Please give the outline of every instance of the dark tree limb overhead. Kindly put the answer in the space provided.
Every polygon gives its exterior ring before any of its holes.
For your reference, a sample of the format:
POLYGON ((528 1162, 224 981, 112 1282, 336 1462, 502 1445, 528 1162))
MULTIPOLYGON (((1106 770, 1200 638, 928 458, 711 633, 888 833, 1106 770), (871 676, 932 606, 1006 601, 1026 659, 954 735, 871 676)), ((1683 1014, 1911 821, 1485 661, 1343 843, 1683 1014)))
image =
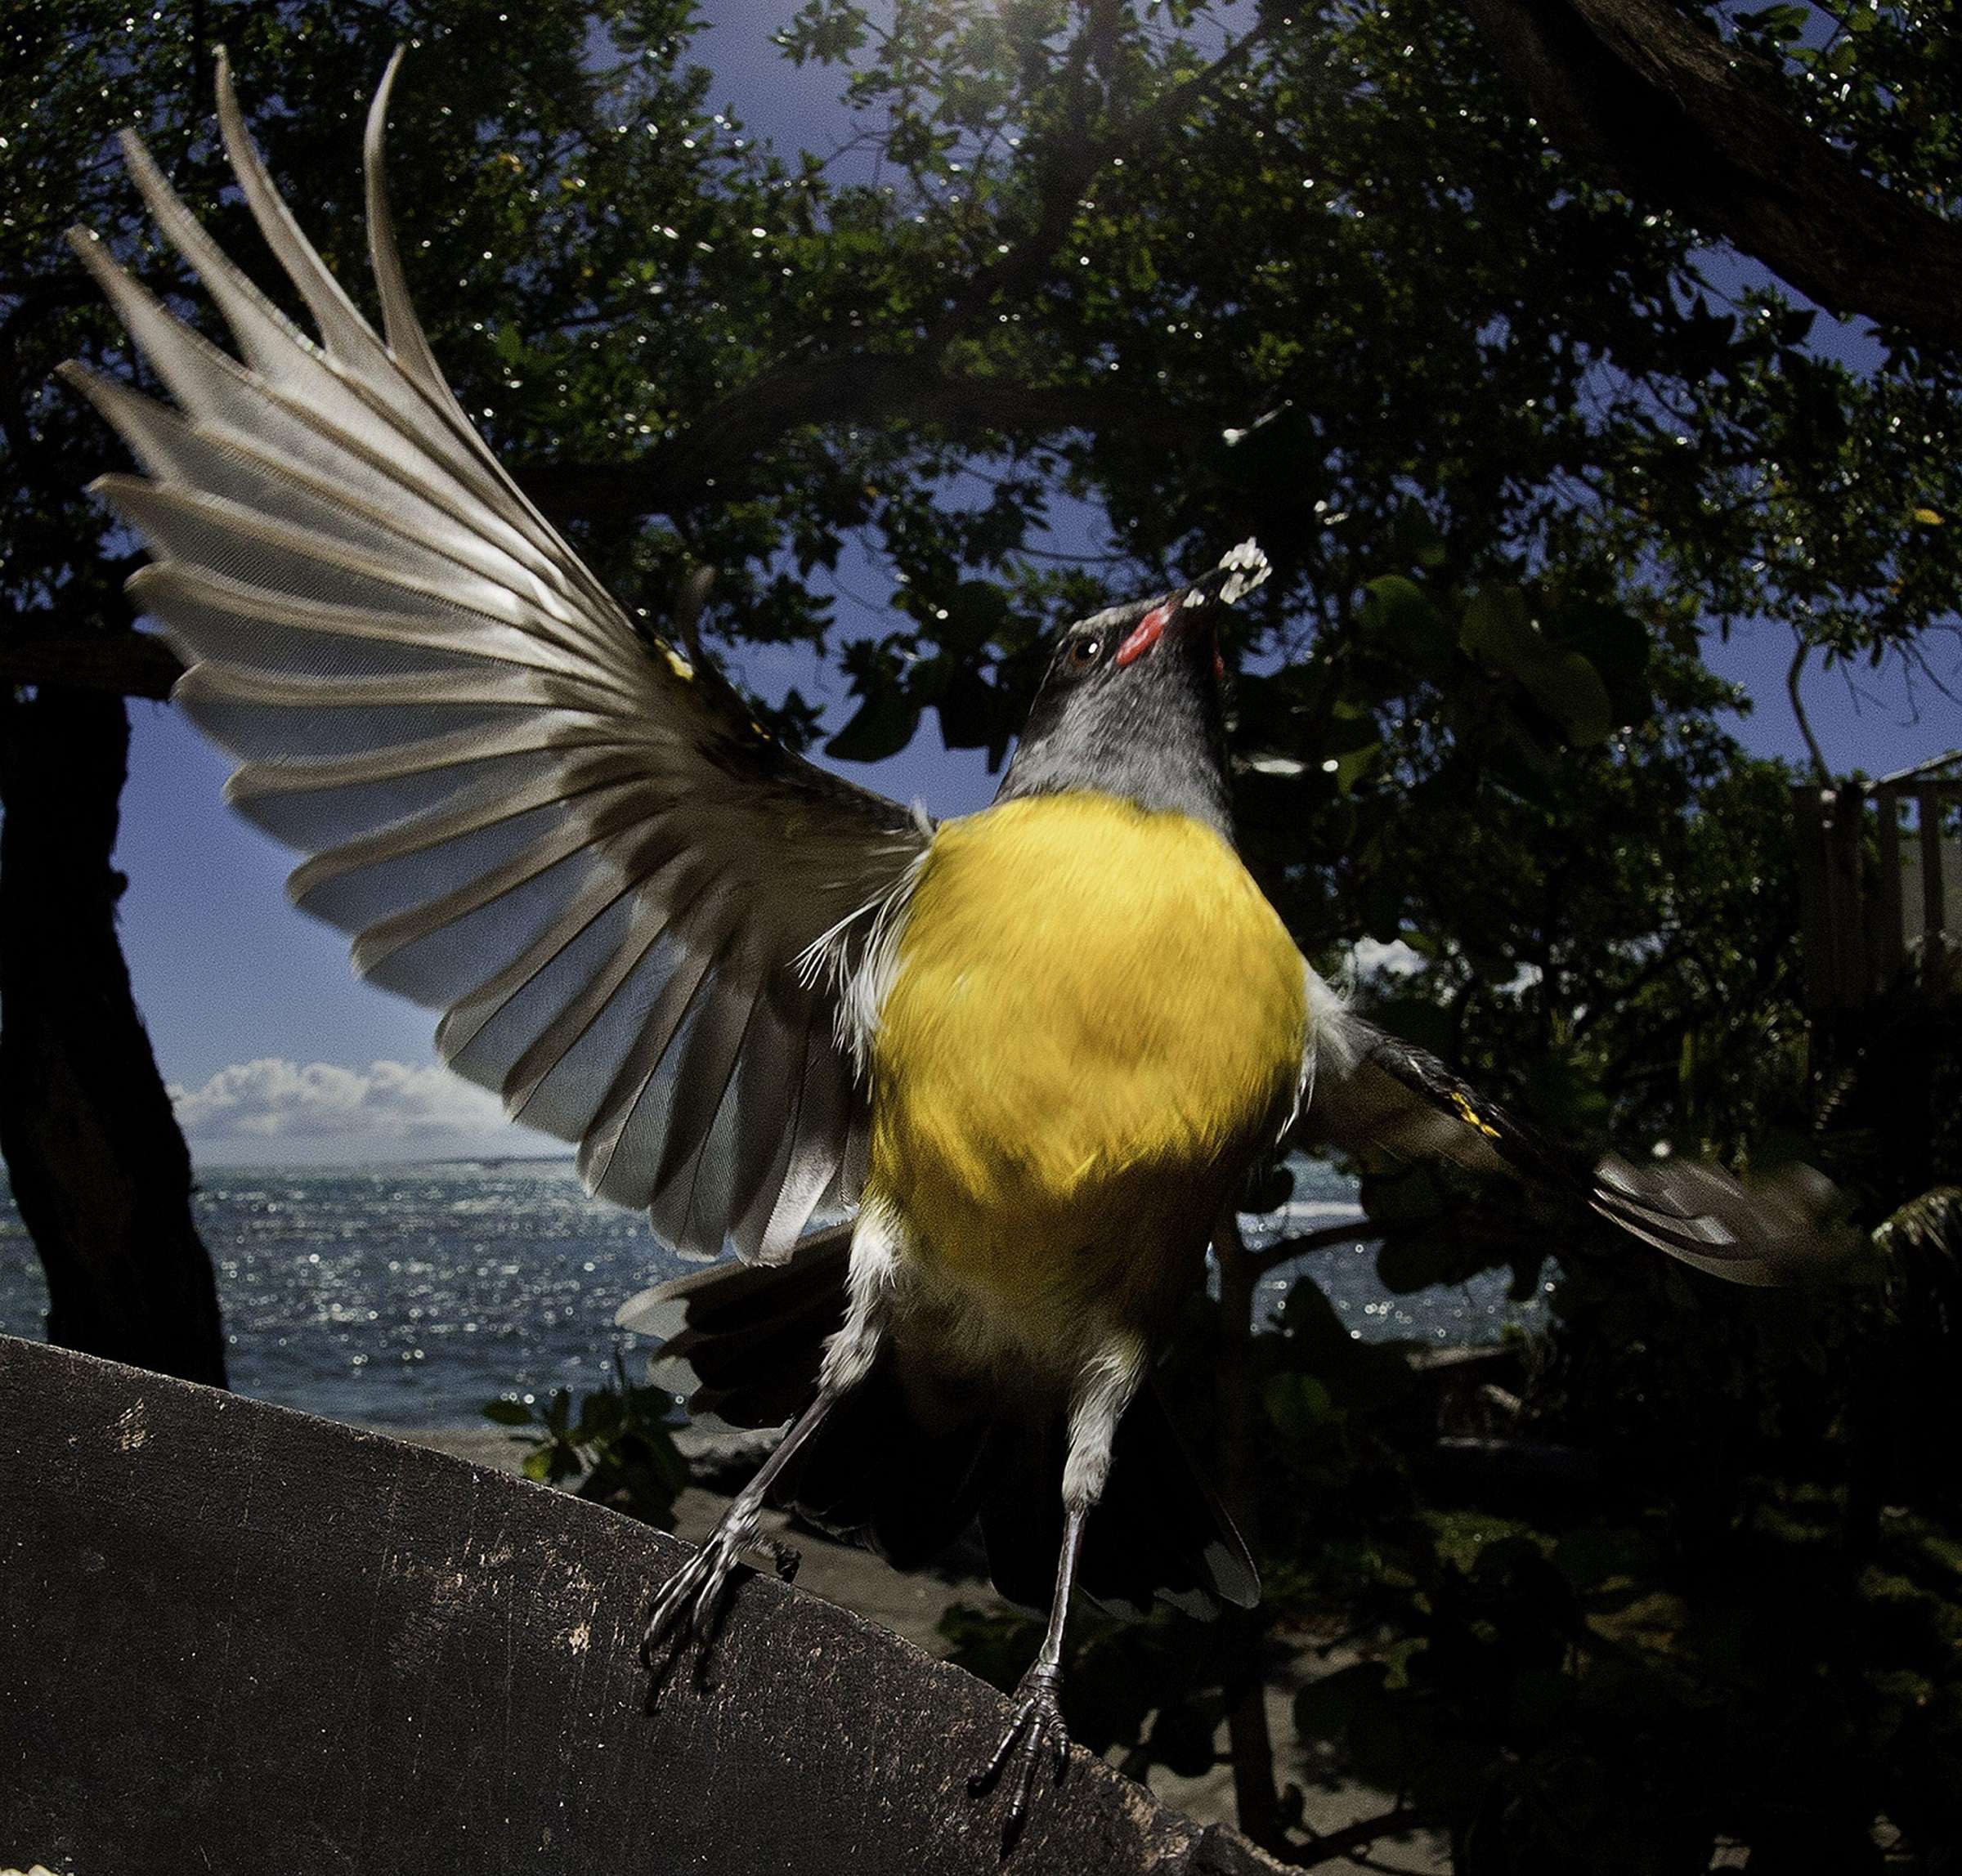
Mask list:
POLYGON ((1628 194, 1678 212, 1709 235, 1722 237, 1838 316, 1861 315, 1944 344, 1962 344, 1962 229, 1875 181, 1780 101, 1776 75, 1763 60, 1702 29, 1665 0, 1469 0, 1469 11, 1557 148, 1596 163, 1628 194))
POLYGON ((892 419, 941 427, 961 436, 1063 432, 1120 426, 1140 439, 1185 450, 1219 434, 1220 419, 1124 391, 1077 385, 1040 386, 940 370, 916 357, 851 351, 789 360, 748 383, 676 439, 634 463, 546 462, 517 469, 518 484, 551 520, 616 521, 680 512, 737 498, 759 457, 797 429, 838 421, 873 425, 892 419))
MULTIPOLYGON (((1033 225, 1024 231, 1001 228, 1007 251, 970 274, 927 326, 916 349, 906 352, 800 349, 730 392, 675 438, 633 465, 576 463, 539 464, 517 477, 525 490, 553 520, 620 521, 728 501, 759 455, 800 428, 836 421, 872 424, 899 419, 969 437, 1117 428, 1142 441, 1182 450, 1218 432, 1217 420, 1122 389, 1070 383, 1035 385, 947 369, 948 349, 979 327, 998 305, 1024 302, 1056 275, 1058 256, 1094 180, 1104 168, 1176 130, 1187 111, 1241 68, 1267 36, 1267 26, 1257 24, 1158 99, 1127 114, 1102 135, 1091 135, 1078 123, 1045 159, 1033 225)), ((1088 69, 1108 56, 1115 14, 1100 4, 1072 51, 1086 119, 1093 100, 1088 69)))

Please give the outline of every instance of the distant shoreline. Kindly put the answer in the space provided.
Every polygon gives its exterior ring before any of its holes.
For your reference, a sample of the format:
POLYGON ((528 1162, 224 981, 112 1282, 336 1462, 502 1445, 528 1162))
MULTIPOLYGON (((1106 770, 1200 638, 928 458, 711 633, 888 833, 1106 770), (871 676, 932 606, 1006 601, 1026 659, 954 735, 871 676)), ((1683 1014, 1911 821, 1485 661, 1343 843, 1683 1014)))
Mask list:
POLYGON ((470 1154, 337 1162, 253 1161, 240 1162, 194 1159, 194 1174, 286 1174, 316 1175, 371 1171, 387 1171, 423 1167, 481 1166, 490 1169, 540 1166, 576 1166, 576 1156, 571 1153, 540 1154, 470 1154))
MULTIPOLYGON (((225 1312, 228 1367, 240 1394, 411 1438, 476 1434, 481 1404, 494 1397, 588 1393, 612 1381, 618 1350, 638 1380, 647 1350, 612 1327, 617 1306, 652 1284, 697 1267, 671 1253, 649 1234, 644 1213, 590 1198, 567 1157, 534 1155, 531 1142, 513 1140, 513 1154, 396 1160, 365 1167, 199 1168, 197 1214, 225 1312)), ((1310 1269, 1336 1313, 1357 1338, 1444 1346, 1488 1342, 1536 1312, 1512 1301, 1504 1271, 1408 1297, 1384 1289, 1366 1246, 1315 1252, 1310 1269)), ((48 1305, 41 1266, 16 1219, 0 1209, 0 1330, 40 1340, 48 1305)), ((1286 1209, 1258 1221, 1262 1238, 1277 1231, 1307 1235, 1357 1215, 1353 1181, 1315 1162, 1302 1162, 1286 1209)), ((1263 1309, 1276 1305, 1291 1274, 1284 1265, 1262 1274, 1263 1309)))

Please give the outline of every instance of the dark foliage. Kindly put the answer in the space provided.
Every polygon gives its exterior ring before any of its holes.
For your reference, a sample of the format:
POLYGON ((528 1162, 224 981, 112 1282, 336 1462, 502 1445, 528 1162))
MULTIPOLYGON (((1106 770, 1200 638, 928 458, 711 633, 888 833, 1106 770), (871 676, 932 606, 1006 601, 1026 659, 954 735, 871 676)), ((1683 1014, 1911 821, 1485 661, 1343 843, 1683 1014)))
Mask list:
MULTIPOLYGON (((10 15, 0 98, 0 416, 9 633, 119 632, 117 540, 78 495, 106 445, 44 382, 56 358, 111 343, 55 236, 78 213, 171 294, 101 137, 135 122, 228 244, 241 233, 203 113, 209 38, 227 38, 261 139, 331 262, 358 279, 357 105, 398 36, 419 41, 394 116, 408 263, 438 352, 495 443, 622 593, 653 605, 685 560, 725 570, 704 631, 740 682, 755 646, 835 656, 855 702, 837 724, 797 689, 758 700, 786 734, 869 759, 934 727, 946 744, 1003 754, 1058 623, 1257 533, 1278 565, 1230 643, 1245 848, 1305 947, 1325 965, 1367 938, 1413 968, 1365 987, 1380 1015, 1574 1146, 1827 1161, 1879 1233, 1870 1260, 1813 1289, 1746 1296, 1649 1261, 1570 1213, 1389 1166, 1361 1167, 1383 1282, 1406 1292, 1500 1269, 1551 1314, 1509 1377, 1465 1406, 1406 1350, 1353 1341, 1302 1261, 1278 1321, 1254 1320, 1249 1255, 1227 1249, 1221 1301, 1196 1305, 1167 1381, 1257 1531, 1270 1594, 1257 1629, 1083 1626, 1068 1686, 1076 1728, 1131 1765, 1195 1771, 1229 1754, 1248 1828, 1305 1865, 1431 1828, 1464 1872, 1704 1871, 1719 1852, 1761 1873, 1939 1867, 1962 1811, 1962 1574, 1952 1203, 1958 1144, 1931 1090, 1952 1073, 1953 1036, 1919 1004, 1841 1045, 1803 1021, 1785 772, 1739 749, 1699 644, 1745 618, 1781 624, 1841 660, 1924 660, 1962 582, 1954 359, 1928 338, 1885 331, 1860 370, 1816 343, 1814 315, 1702 244, 1704 230, 1550 148, 1464 10, 1430 0, 1330 5, 811 0, 782 36, 790 56, 833 61, 863 129, 863 163, 762 149, 694 69, 687 5, 209 7, 140 16, 69 0, 10 15), (898 583, 889 629, 838 645, 827 577, 855 541, 898 583), (1318 1842, 1294 1795, 1339 1780, 1379 1790, 1381 1812, 1318 1842), (1267 1740, 1257 1681, 1307 1663, 1292 1739, 1267 1740), (1061 560, 1046 520, 1088 504, 1105 551, 1061 560)), ((1952 218, 1960 181, 1953 34, 1894 5, 1848 8, 1825 37, 1791 8, 1691 8, 1777 62, 1763 81, 1872 179, 1952 218)), ((622 1386, 611 1405, 547 1408, 533 1464, 664 1514, 673 1485, 655 1408, 622 1386)), ((971 1614, 952 1630, 963 1659, 1006 1679, 1033 1638, 971 1614)))

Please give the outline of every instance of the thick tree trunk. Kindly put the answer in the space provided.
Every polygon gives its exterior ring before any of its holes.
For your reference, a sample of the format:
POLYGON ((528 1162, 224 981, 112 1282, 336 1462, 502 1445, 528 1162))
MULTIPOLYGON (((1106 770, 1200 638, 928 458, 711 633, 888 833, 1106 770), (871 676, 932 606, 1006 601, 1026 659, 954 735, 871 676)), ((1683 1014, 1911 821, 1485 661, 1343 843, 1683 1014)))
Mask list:
POLYGON ((122 696, 46 686, 29 700, 0 697, 0 1135, 17 1206, 47 1269, 51 1341, 197 1381, 226 1385, 223 1341, 212 1265, 192 1219, 190 1162, 133 998, 116 928, 116 906, 126 882, 111 865, 130 735, 122 696))
POLYGON ((1946 344, 1962 343, 1962 227, 1875 181, 1785 104, 1772 71, 1663 0, 1468 0, 1472 16, 1557 148, 1594 162, 1632 196, 1678 211, 1705 234, 1724 238, 1834 313, 1861 314, 1946 344))

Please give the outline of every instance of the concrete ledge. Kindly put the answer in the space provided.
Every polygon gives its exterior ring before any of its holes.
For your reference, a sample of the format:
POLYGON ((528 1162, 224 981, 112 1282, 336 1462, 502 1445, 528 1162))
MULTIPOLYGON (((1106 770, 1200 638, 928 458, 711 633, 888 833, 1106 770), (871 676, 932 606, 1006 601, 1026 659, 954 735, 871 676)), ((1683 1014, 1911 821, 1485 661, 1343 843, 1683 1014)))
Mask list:
MULTIPOLYGON (((1007 1712, 994 1690, 848 1613, 758 1577, 741 1585, 705 1686, 684 1675, 650 1715, 634 1641, 650 1592, 687 1554, 676 1541, 572 1498, 367 1432, 38 1344, 0 1339, 0 1868, 45 1865, 74 1876, 325 1876, 328 1872, 653 1876, 684 1870, 777 1876, 993 1876, 999 1868, 999 1809, 965 1794, 1007 1712)), ((1221 1828, 1201 1830, 1081 1751, 1060 1793, 1049 1793, 1007 1865, 1011 1872, 1248 1876, 1279 1868, 1221 1828)))

